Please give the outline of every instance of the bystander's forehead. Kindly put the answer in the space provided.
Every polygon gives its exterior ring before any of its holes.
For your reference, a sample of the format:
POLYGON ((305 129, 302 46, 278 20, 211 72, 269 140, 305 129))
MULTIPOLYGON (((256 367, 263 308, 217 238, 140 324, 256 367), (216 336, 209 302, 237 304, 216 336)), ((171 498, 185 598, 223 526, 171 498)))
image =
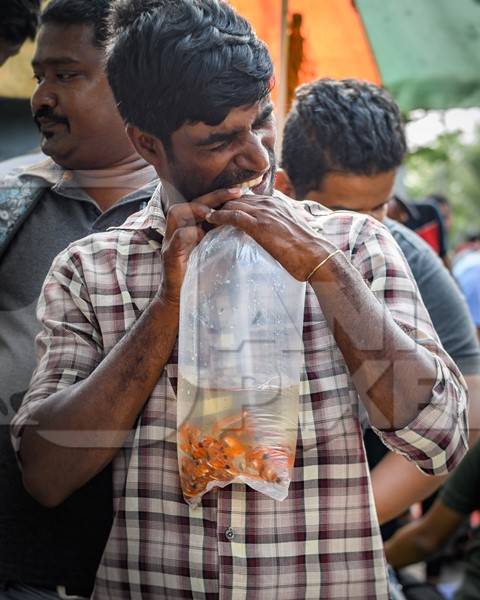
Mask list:
POLYGON ((89 25, 65 25, 51 23, 47 23, 40 28, 37 41, 37 47, 32 62, 33 67, 37 66, 53 64, 80 63, 86 65, 97 66, 104 57, 104 53, 102 49, 94 44, 94 34, 93 27, 89 25))
POLYGON ((351 173, 329 173, 324 179, 321 188, 321 192, 325 199, 325 204, 329 207, 335 209, 341 208, 358 211, 370 211, 378 208, 383 204, 387 202, 392 192, 395 179, 395 170, 391 170, 386 172, 374 175, 358 175, 351 173))

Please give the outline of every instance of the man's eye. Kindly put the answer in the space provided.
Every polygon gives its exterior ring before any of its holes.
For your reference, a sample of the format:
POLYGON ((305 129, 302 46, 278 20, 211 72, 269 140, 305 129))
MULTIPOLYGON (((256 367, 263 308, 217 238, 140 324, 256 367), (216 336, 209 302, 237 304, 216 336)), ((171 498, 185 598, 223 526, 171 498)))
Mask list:
POLYGON ((70 73, 72 72, 68 73, 57 73, 56 76, 60 81, 67 81, 73 78, 78 74, 74 73, 70 73))
POLYGON ((43 75, 35 74, 34 73, 33 78, 38 84, 42 81, 43 77, 43 75))
POLYGON ((216 146, 209 148, 209 151, 212 152, 218 152, 223 150, 227 148, 230 142, 226 142, 228 141, 220 143, 216 146))
POLYGON ((273 119, 273 110, 264 116, 263 116, 261 120, 254 124, 254 129, 261 129, 265 127, 271 123, 273 119))
POLYGON ((266 117, 261 121, 255 125, 255 129, 261 129, 267 126, 272 120, 272 115, 270 115, 266 117))

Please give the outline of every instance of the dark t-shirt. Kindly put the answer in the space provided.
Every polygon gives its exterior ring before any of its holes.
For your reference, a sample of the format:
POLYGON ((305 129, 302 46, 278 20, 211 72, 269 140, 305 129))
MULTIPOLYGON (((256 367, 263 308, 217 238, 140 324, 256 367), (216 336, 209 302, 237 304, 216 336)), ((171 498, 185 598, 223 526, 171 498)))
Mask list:
MULTIPOLYGON (((468 453, 449 479, 440 493, 440 499, 447 507, 467 517, 471 512, 480 508, 480 443, 477 443, 468 453)), ((455 600, 480 600, 480 527, 474 532, 474 536, 469 545, 465 559, 464 577, 461 585, 455 596, 455 600)))
POLYGON ((89 595, 100 558, 110 530, 112 517, 112 481, 110 468, 106 470, 56 508, 48 509, 41 506, 24 490, 9 437, 9 423, 25 392, 35 365, 34 338, 40 329, 36 317, 36 306, 43 282, 54 257, 71 242, 90 234, 124 222, 128 216, 144 207, 154 189, 152 185, 129 195, 103 214, 94 202, 80 189, 60 186, 46 189, 38 203, 9 246, 0 263, 0 544, 0 583, 15 582, 50 587, 65 585, 69 593, 89 595))
POLYGON ((480 374, 480 348, 475 328, 470 315, 468 307, 453 278, 440 260, 426 243, 406 227, 390 219, 385 219, 384 222, 405 256, 409 265, 433 324, 443 346, 460 369, 463 375, 480 374))

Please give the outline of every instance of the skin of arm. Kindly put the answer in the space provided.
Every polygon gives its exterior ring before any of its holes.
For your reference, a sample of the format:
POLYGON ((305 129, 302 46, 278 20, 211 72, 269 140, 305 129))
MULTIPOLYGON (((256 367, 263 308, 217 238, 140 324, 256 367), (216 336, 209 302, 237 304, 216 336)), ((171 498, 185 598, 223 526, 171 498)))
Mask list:
MULTIPOLYGON (((410 423, 430 400, 433 384, 436 379, 436 365, 433 356, 424 348, 418 345, 396 324, 388 311, 376 298, 359 273, 344 256, 337 254, 328 260, 309 281, 312 286, 352 376, 357 390, 369 414, 370 422, 379 429, 399 429, 410 423), (383 339, 379 350, 368 349, 368 340, 383 339), (395 397, 402 397, 404 402, 395 402, 395 397), (393 373, 395 364, 395 390, 393 373)), ((206 220, 215 225, 229 224, 244 230, 271 254, 296 279, 305 281, 316 266, 336 250, 334 245, 314 232, 296 210, 269 197, 256 196, 230 202, 209 216, 206 220)))
POLYGON ((241 191, 221 190, 207 195, 191 203, 175 205, 168 212, 165 236, 162 246, 164 277, 156 296, 133 327, 88 377, 80 382, 32 404, 30 413, 33 424, 25 426, 22 436, 20 450, 24 484, 29 493, 45 506, 56 506, 99 472, 109 463, 124 443, 158 380, 175 344, 178 328, 180 290, 190 253, 205 234, 200 226, 211 208, 239 195, 241 191), (67 447, 48 440, 48 434, 56 431, 67 432, 82 439, 82 447, 67 447))
POLYGON ((393 537, 385 543, 385 550, 387 562, 395 568, 401 568, 421 561, 442 547, 465 519, 465 515, 452 510, 442 503, 441 499, 437 499, 429 511, 420 519, 398 530, 393 537))
POLYGON ((366 407, 371 424, 379 429, 399 429, 405 427, 417 416, 420 409, 428 403, 436 376, 436 366, 433 358, 425 348, 413 345, 411 339, 397 326, 389 313, 377 301, 358 272, 344 257, 339 260, 332 259, 325 264, 326 268, 316 273, 310 281, 351 374, 360 397, 366 407), (383 336, 382 348, 367 350, 365 340, 378 339, 383 336), (397 402, 395 398, 403 398, 404 402, 397 402), (352 316, 352 304, 356 310, 352 316))
MULTIPOLYGON (((371 472, 372 484, 377 513, 381 525, 400 515, 414 503, 422 501, 436 491, 448 479, 449 475, 441 476, 430 476, 423 473, 412 463, 399 454, 389 452, 371 472)), ((466 375, 465 379, 469 389, 469 447, 473 446, 480 436, 480 375, 466 375)))

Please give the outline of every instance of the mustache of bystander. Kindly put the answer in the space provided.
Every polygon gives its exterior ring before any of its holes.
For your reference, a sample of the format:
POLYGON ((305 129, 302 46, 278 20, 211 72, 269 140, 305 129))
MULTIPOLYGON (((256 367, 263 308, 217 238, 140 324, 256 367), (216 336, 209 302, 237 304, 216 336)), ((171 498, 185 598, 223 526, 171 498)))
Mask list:
POLYGON ((47 124, 61 124, 66 126, 69 132, 70 131, 68 118, 55 114, 51 108, 47 107, 42 107, 34 113, 33 118, 37 127, 41 132, 43 125, 47 124))

